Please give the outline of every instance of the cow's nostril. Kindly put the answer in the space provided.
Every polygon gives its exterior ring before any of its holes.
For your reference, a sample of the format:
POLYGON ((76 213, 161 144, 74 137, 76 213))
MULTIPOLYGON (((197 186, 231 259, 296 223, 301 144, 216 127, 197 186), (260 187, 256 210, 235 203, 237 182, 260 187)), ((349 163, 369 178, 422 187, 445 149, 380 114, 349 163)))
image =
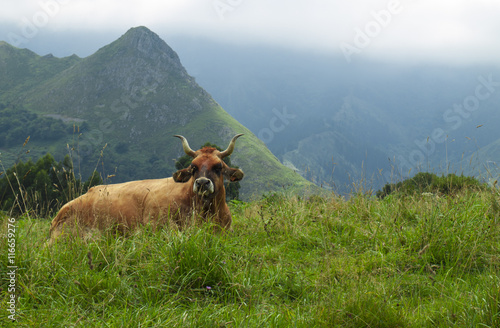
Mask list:
POLYGON ((208 182, 207 180, 198 180, 197 183, 199 186, 203 186, 209 183, 208 182))
POLYGON ((214 188, 213 184, 210 179, 204 178, 198 178, 195 182, 193 186, 193 191, 198 194, 203 193, 204 195, 207 194, 211 194, 214 192, 214 188))
POLYGON ((208 179, 204 179, 205 178, 201 179, 197 179, 196 182, 197 186, 200 187, 205 187, 210 184, 210 180, 208 179))

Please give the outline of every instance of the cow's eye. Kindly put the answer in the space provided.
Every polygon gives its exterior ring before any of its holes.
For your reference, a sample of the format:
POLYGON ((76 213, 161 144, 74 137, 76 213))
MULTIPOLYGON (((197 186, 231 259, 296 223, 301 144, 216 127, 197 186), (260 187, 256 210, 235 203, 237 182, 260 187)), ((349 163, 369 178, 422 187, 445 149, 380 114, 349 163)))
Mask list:
POLYGON ((220 175, 222 170, 222 165, 218 164, 219 165, 215 165, 213 169, 214 173, 218 175, 220 175))
POLYGON ((191 165, 191 171, 193 174, 198 171, 198 169, 195 165, 191 165))

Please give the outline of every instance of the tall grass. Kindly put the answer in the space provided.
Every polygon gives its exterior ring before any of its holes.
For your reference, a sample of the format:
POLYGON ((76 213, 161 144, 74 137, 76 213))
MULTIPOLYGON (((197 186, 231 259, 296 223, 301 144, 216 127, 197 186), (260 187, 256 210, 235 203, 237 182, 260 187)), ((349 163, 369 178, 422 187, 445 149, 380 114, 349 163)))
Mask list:
MULTIPOLYGON (((65 203, 83 194, 92 186, 104 182, 97 171, 99 162, 103 163, 103 152, 107 145, 104 146, 91 176, 84 183, 81 174, 78 178, 75 172, 73 158, 78 155, 78 142, 77 140, 76 152, 74 147, 67 146, 68 153, 62 161, 56 162, 53 156, 48 153, 34 162, 30 159, 23 163, 20 154, 13 167, 6 169, 0 157, 0 210, 6 211, 11 215, 18 215, 22 214, 30 216, 47 217, 53 215, 65 203)), ((23 144, 22 149, 26 147, 30 139, 29 135, 23 144)), ((74 127, 75 133, 80 131, 74 127)), ((25 154, 30 154, 28 149, 25 154)))
MULTIPOLYGON (((390 195, 381 200, 359 192, 347 200, 337 196, 300 198, 273 194, 252 203, 236 202, 231 203, 234 233, 215 234, 209 224, 190 227, 181 232, 164 229, 159 231, 147 226, 126 235, 104 234, 89 242, 71 238, 44 249, 50 221, 25 218, 18 221, 16 256, 18 296, 17 325, 31 327, 113 327, 117 326, 136 327, 500 327, 500 196, 496 190, 475 192, 466 190, 454 196, 419 195, 407 196, 390 195)), ((1 280, 2 299, 1 326, 10 323, 3 308, 8 297, 6 279, 1 280)), ((7 250, 6 239, 1 237, 0 249, 7 250)), ((7 268, 2 260, 2 272, 7 268)))

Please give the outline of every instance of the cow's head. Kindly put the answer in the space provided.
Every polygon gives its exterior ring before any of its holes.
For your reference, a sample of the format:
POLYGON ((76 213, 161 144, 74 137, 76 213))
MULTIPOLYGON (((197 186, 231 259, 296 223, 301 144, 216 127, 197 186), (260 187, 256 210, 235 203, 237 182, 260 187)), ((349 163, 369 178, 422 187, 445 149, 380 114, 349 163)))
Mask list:
POLYGON ((233 137, 227 149, 222 152, 212 147, 205 147, 199 150, 195 151, 191 149, 185 137, 178 135, 174 136, 181 139, 183 147, 185 153, 193 158, 191 165, 187 168, 178 171, 173 174, 174 181, 183 183, 188 181, 194 177, 193 188, 193 192, 204 199, 210 199, 216 196, 224 187, 223 183, 225 178, 232 182, 240 181, 245 174, 239 169, 231 168, 224 163, 223 158, 231 155, 234 149, 236 139, 244 134, 239 134, 233 137))

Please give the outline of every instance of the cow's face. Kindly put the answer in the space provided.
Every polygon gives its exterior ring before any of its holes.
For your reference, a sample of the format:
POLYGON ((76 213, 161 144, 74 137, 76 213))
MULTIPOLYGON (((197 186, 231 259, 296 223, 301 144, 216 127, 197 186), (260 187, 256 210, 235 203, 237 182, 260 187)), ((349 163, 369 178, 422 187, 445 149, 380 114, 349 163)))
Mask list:
POLYGON ((234 137, 226 151, 220 152, 216 149, 211 147, 205 147, 195 152, 190 149, 185 138, 179 136, 183 142, 184 149, 187 154, 193 157, 193 161, 189 167, 178 171, 173 176, 175 182, 187 182, 193 179, 193 192, 197 195, 204 199, 210 199, 216 196, 222 190, 224 190, 224 178, 232 182, 240 181, 245 174, 239 169, 231 168, 223 162, 222 158, 231 154, 234 148, 234 142, 241 134, 234 137))

